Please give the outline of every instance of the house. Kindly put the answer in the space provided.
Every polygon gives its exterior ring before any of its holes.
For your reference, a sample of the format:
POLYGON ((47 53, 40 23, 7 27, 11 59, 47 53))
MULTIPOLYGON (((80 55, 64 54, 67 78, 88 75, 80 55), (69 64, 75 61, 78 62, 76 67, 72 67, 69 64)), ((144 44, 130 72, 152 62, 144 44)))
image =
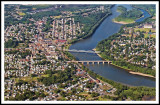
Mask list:
POLYGON ((82 15, 83 17, 87 17, 88 15, 88 13, 83 13, 82 15))
POLYGON ((144 24, 144 28, 152 28, 153 27, 152 24, 144 24))

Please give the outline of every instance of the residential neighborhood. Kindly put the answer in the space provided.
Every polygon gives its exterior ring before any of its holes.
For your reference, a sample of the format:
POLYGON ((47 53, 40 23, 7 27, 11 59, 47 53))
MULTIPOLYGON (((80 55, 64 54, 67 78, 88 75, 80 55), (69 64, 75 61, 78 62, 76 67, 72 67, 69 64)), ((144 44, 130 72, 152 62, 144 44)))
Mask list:
POLYGON ((157 17, 155 16, 156 4, 144 4, 138 5, 134 4, 98 3, 93 4, 83 3, 78 4, 74 3, 68 4, 69 3, 63 4, 59 3, 43 4, 38 2, 33 4, 29 2, 23 3, 16 3, 11 4, 9 3, 3 4, 4 32, 3 36, 4 42, 2 47, 4 47, 4 63, 4 68, 1 70, 4 72, 3 91, 4 94, 3 101, 8 102, 26 102, 51 101, 49 102, 66 101, 101 101, 105 102, 116 101, 156 101, 156 69, 157 61, 156 57, 157 51, 156 21, 157 17), (127 23, 112 21, 117 17, 125 21, 127 23), (119 7, 121 11, 117 11, 119 7), (133 21, 128 23, 127 21, 133 21))
POLYGON ((140 25, 133 27, 124 27, 123 30, 124 31, 121 36, 120 36, 112 41, 111 44, 112 45, 110 49, 111 51, 115 51, 115 49, 119 49, 120 50, 114 53, 118 53, 116 54, 112 53, 113 56, 114 54, 114 59, 120 59, 122 55, 126 61, 133 64, 141 65, 146 67, 151 66, 150 64, 152 64, 152 67, 150 67, 154 70, 155 70, 156 54, 156 50, 155 33, 155 21, 152 21, 154 22, 141 24, 140 25), (147 62, 149 61, 150 63, 147 62))

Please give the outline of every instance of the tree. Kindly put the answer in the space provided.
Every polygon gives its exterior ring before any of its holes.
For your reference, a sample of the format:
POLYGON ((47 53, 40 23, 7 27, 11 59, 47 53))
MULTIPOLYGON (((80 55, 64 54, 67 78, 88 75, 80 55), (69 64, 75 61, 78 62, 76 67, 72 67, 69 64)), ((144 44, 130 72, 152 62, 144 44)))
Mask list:
POLYGON ((66 93, 63 91, 61 91, 60 94, 63 98, 64 97, 66 96, 66 93))
POLYGON ((59 89, 55 89, 54 91, 56 94, 61 92, 60 91, 59 89))
POLYGON ((99 96, 99 93, 94 92, 92 93, 91 94, 92 97, 96 97, 99 96))
POLYGON ((18 46, 19 42, 16 40, 10 39, 6 42, 5 43, 5 48, 14 48, 18 46))

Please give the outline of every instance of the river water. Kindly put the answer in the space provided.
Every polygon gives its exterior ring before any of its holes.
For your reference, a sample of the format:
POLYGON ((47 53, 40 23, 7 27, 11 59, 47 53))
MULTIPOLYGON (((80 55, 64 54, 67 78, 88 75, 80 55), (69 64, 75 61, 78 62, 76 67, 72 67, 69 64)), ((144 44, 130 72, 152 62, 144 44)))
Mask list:
MULTIPOLYGON (((114 66, 110 64, 93 64, 95 65, 89 64, 90 65, 84 64, 88 68, 98 74, 106 78, 123 84, 131 86, 142 86, 155 87, 155 80, 151 78, 147 77, 140 76, 138 75, 134 75, 129 73, 125 70, 114 66)), ((91 50, 96 47, 96 46, 100 41, 105 39, 110 36, 119 31, 122 24, 120 24, 112 22, 112 19, 118 16, 120 13, 116 11, 118 5, 122 5, 120 4, 116 5, 110 10, 112 11, 112 15, 108 16, 101 24, 96 30, 92 36, 88 38, 71 45, 69 49, 86 50, 91 50)), ((78 60, 84 61, 87 60, 102 60, 97 54, 89 53, 85 53, 71 52, 77 59, 78 60)), ((141 17, 144 19, 141 19, 141 18, 136 21, 137 22, 143 21, 146 17, 144 16, 148 16, 148 14, 147 12, 143 10, 144 17, 141 17)), ((129 5, 126 5, 126 4, 122 6, 124 6, 129 10, 133 8, 129 5)))

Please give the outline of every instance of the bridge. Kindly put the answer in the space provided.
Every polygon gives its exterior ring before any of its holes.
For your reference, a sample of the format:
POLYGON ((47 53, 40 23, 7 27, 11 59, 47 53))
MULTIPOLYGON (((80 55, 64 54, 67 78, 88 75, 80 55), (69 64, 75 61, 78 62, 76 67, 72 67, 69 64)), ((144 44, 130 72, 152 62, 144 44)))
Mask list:
POLYGON ((102 64, 108 63, 109 64, 113 62, 109 61, 67 61, 67 63, 73 62, 74 63, 80 63, 84 64, 85 63, 89 64, 90 63, 94 64, 97 63, 97 64, 104 63, 102 64))
POLYGON ((74 52, 80 52, 93 53, 100 53, 100 51, 87 50, 82 50, 70 49, 72 50, 68 49, 63 50, 65 51, 74 52))

